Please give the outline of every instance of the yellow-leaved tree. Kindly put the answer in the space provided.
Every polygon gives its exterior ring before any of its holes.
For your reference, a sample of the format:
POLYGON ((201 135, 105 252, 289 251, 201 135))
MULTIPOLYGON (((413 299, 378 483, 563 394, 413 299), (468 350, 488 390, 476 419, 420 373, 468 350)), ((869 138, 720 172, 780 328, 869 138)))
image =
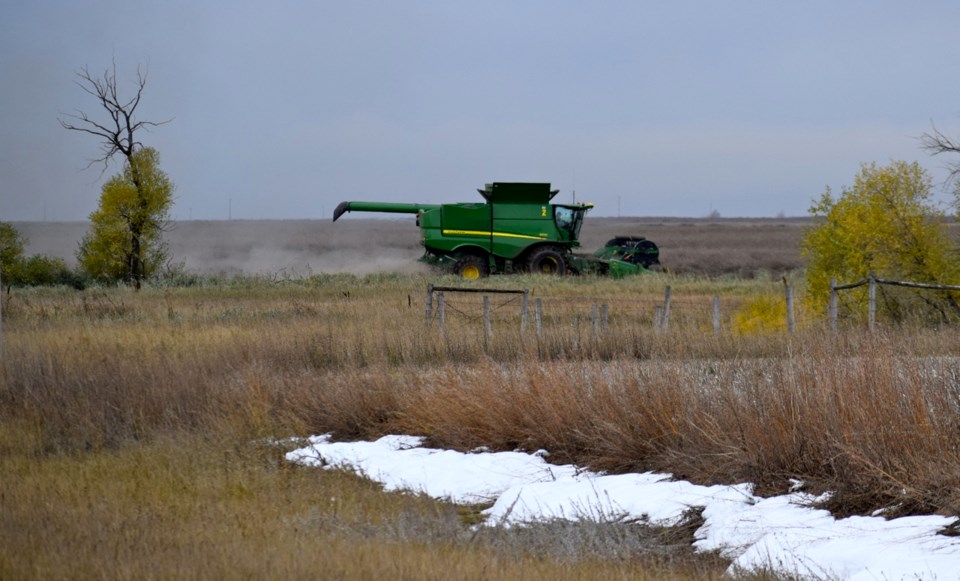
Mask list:
POLYGON ((77 85, 96 99, 107 114, 105 119, 99 121, 81 110, 75 115, 66 115, 59 121, 65 129, 93 135, 101 139, 101 157, 91 162, 103 162, 105 171, 109 162, 117 153, 125 159, 122 173, 112 178, 103 186, 99 209, 90 215, 91 229, 82 242, 78 254, 81 267, 93 278, 105 280, 124 280, 140 290, 141 282, 164 262, 165 252, 160 236, 172 199, 172 185, 160 169, 156 151, 145 147, 137 139, 140 130, 163 125, 169 121, 159 122, 140 120, 137 113, 147 81, 147 74, 138 66, 134 95, 129 98, 122 97, 117 81, 115 64, 100 76, 95 76, 85 67, 79 71, 77 85))
POLYGON ((11 280, 16 274, 17 269, 22 261, 22 258, 26 241, 20 233, 11 225, 0 221, 0 276, 0 280, 9 285, 11 280))
POLYGON ((81 243, 77 256, 81 266, 93 279, 131 282, 139 288, 140 281, 153 275, 166 262, 167 254, 162 235, 173 201, 173 187, 167 176, 159 167, 159 155, 154 148, 142 147, 136 150, 125 164, 122 172, 110 178, 103 186, 98 209, 90 215, 91 226, 81 243))
MULTIPOLYGON (((932 178, 916 162, 895 161, 883 167, 874 163, 862 165, 852 187, 843 189, 838 198, 828 188, 810 210, 817 223, 806 232, 802 248, 807 260, 807 293, 814 304, 827 306, 831 278, 843 284, 866 278, 871 273, 880 278, 936 284, 956 284, 959 272, 954 248, 948 237, 943 214, 932 202, 932 178)), ((899 322, 909 314, 922 313, 925 318, 941 320, 960 316, 960 306, 948 292, 919 292, 882 287, 877 309, 899 322)), ((865 313, 865 287, 846 294, 844 304, 849 314, 865 313)))

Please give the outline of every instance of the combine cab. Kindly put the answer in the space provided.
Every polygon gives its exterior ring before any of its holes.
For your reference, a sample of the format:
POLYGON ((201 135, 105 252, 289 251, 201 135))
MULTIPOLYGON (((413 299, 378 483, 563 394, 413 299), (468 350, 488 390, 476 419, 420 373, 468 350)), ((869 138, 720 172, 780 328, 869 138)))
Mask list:
POLYGON ((478 191, 486 202, 434 205, 426 204, 362 202, 341 202, 333 214, 334 222, 346 212, 360 211, 415 214, 422 233, 422 244, 426 250, 422 261, 448 268, 468 280, 498 273, 532 272, 548 274, 583 273, 607 274, 616 276, 644 272, 658 263, 659 252, 655 243, 640 237, 617 237, 592 255, 575 254, 573 250, 579 247, 579 234, 586 212, 592 208, 592 204, 550 204, 557 192, 545 183, 493 183, 478 191))

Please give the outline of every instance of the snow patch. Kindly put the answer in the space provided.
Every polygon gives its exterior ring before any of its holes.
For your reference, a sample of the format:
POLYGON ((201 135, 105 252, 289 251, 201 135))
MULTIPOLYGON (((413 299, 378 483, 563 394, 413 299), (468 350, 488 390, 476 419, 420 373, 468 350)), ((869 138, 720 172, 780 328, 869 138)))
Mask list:
POLYGON ((519 526, 528 523, 556 519, 610 522, 638 522, 667 526, 680 523, 690 509, 703 509, 704 524, 696 533, 696 550, 717 551, 732 561, 731 572, 768 568, 803 578, 866 580, 960 580, 960 538, 937 534, 945 527, 958 521, 955 517, 915 516, 887 520, 875 515, 835 519, 828 511, 811 507, 822 498, 801 492, 799 482, 789 494, 767 498, 755 496, 752 484, 702 486, 656 473, 606 475, 583 471, 572 465, 552 465, 545 462, 546 451, 492 453, 480 447, 469 454, 421 447, 424 439, 412 436, 386 436, 374 442, 331 442, 328 435, 311 437, 308 446, 288 453, 286 459, 303 465, 350 470, 382 483, 387 490, 409 490, 458 503, 494 503, 484 512, 487 525, 519 526))

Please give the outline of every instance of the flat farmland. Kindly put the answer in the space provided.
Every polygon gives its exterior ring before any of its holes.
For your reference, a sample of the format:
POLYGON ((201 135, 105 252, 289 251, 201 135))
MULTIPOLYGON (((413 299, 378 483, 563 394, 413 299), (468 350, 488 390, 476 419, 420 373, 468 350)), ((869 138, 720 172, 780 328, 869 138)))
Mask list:
MULTIPOLYGON (((229 275, 285 272, 291 274, 405 272, 414 272, 422 268, 414 261, 422 254, 419 231, 412 217, 401 219, 356 219, 349 217, 334 224, 329 220, 268 220, 184 221, 171 223, 167 236, 172 259, 192 272, 229 275)), ((762 273, 777 275, 800 268, 803 264, 799 246, 804 230, 811 222, 806 218, 592 218, 588 216, 581 233, 582 252, 592 252, 615 235, 641 235, 655 242, 661 247, 661 263, 673 273, 711 276, 732 275, 750 278, 762 273)), ((29 239, 27 254, 40 253, 63 258, 72 264, 76 249, 87 228, 86 222, 20 222, 13 225, 29 239)))
MULTIPOLYGON (((483 285, 529 288, 545 309, 543 334, 520 325, 514 304, 495 309, 491 335, 463 297, 450 296, 446 330, 424 320, 423 290, 428 283, 459 284, 456 278, 426 271, 419 263, 419 233, 412 220, 180 222, 168 232, 172 258, 190 271, 215 275, 184 284, 145 285, 141 292, 122 286, 14 289, 3 296, 3 346, 0 380, 0 578, 331 578, 720 579, 730 562, 718 554, 694 552, 691 541, 704 520, 694 510, 675 528, 600 521, 580 526, 549 522, 530 529, 474 528, 484 506, 456 506, 415 494, 384 493, 376 483, 334 471, 317 471, 285 463, 283 454, 309 435, 332 433, 337 439, 372 440, 391 433, 423 436, 434 446, 457 450, 548 450, 551 460, 614 474, 659 471, 702 485, 753 482, 759 495, 782 494, 800 481, 835 515, 960 515, 960 362, 956 327, 883 326, 874 334, 853 320, 831 333, 815 309, 801 310, 796 334, 774 329, 740 333, 728 320, 715 332, 708 316, 711 297, 720 297, 726 317, 755 295, 783 296, 780 275, 799 281, 803 263, 798 248, 806 219, 598 219, 584 225, 584 249, 593 249, 617 234, 643 235, 659 243, 667 271, 629 279, 537 276, 493 277, 483 285), (668 331, 652 323, 652 304, 662 301, 668 284, 676 302, 668 331), (592 328, 589 309, 599 301, 610 305, 609 327, 592 328)), ((85 223, 18 223, 30 242, 27 252, 71 258, 85 223)), ((760 570, 745 579, 776 579, 760 570)))

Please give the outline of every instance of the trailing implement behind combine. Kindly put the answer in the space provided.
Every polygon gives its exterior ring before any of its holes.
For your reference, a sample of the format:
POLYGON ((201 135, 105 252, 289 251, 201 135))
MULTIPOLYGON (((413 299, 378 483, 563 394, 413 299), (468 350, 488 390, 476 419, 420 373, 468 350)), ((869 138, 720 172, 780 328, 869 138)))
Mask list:
POLYGON ((659 250, 654 243, 642 237, 618 236, 592 255, 575 254, 572 249, 580 247, 578 238, 584 216, 593 204, 550 204, 557 192, 547 183, 493 183, 478 191, 486 202, 445 204, 387 203, 350 201, 339 204, 333 215, 334 222, 346 212, 378 212, 415 214, 422 234, 422 244, 426 250, 422 261, 448 268, 465 279, 474 279, 497 273, 528 272, 551 274, 591 273, 621 276, 645 272, 659 263, 659 250))

